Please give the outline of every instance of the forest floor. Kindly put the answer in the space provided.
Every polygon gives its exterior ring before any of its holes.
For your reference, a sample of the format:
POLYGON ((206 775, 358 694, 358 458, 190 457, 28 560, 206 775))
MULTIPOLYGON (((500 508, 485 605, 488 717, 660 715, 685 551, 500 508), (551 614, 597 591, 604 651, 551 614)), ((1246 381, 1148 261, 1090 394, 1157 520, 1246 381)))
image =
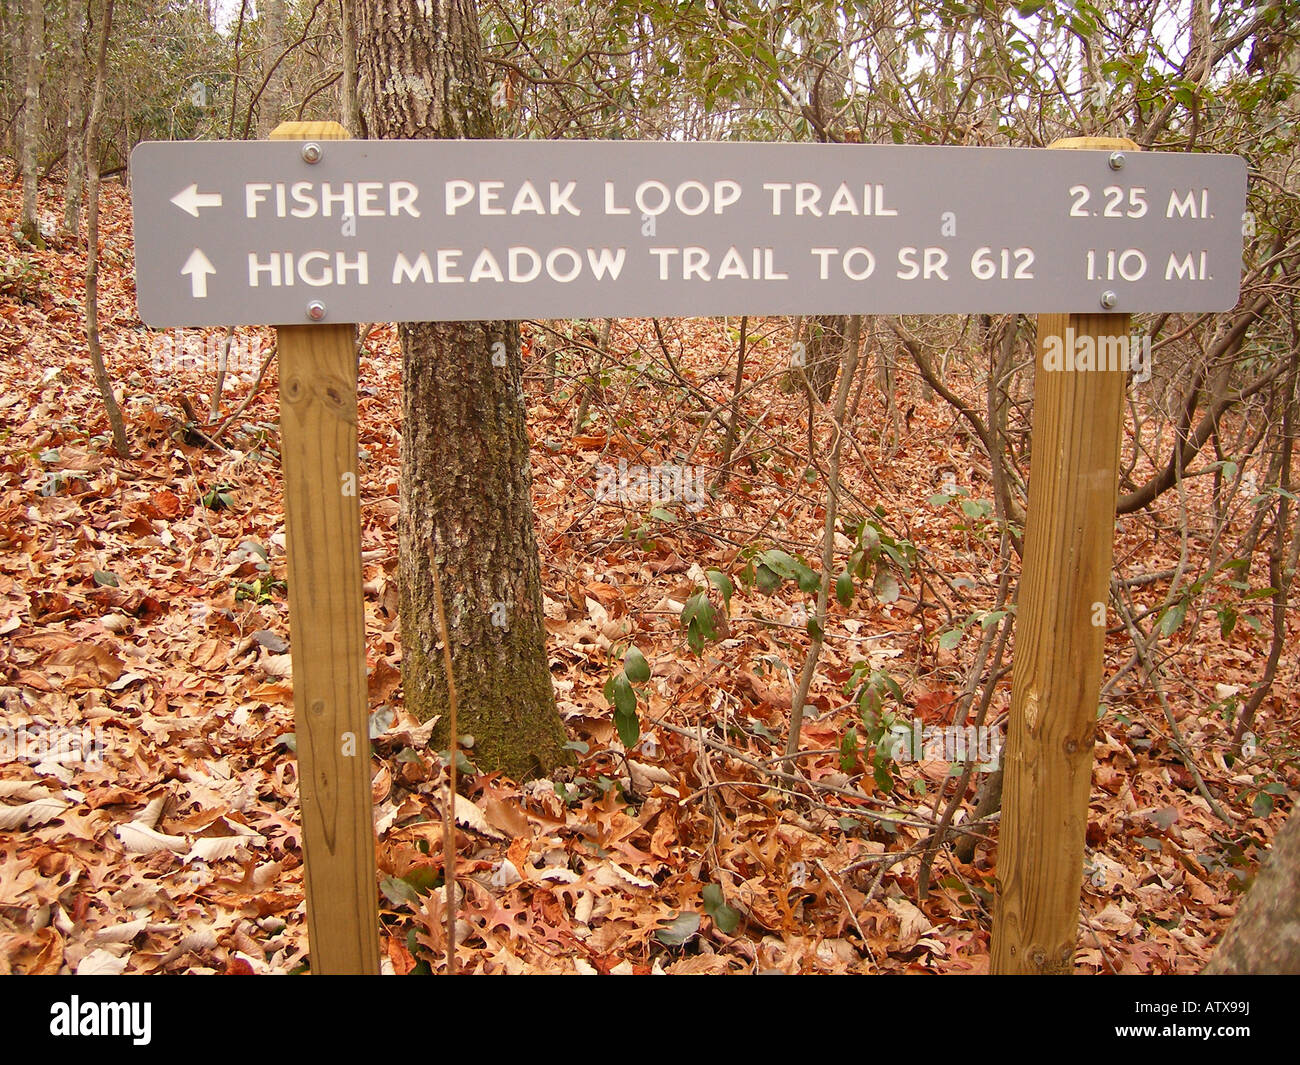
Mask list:
MULTIPOLYGON (((792 688, 807 655, 809 595, 787 578, 765 592, 741 579, 754 551, 781 550, 819 570, 825 479, 807 471, 808 402, 776 384, 789 359, 789 322, 752 320, 748 384, 772 375, 740 405, 753 436, 726 486, 699 501, 599 498, 600 466, 675 464, 712 481, 721 443, 700 412, 730 403, 738 320, 616 323, 590 420, 575 433, 576 378, 592 353, 525 326, 526 387, 552 677, 578 764, 561 778, 518 784, 486 772, 462 775, 457 848, 463 920, 459 967, 472 972, 986 972, 997 848, 983 841, 968 865, 939 848, 921 897, 926 844, 961 763, 889 760, 866 742, 873 723, 950 724, 996 596, 999 538, 979 453, 949 407, 900 368, 894 421, 867 374, 844 464, 846 511, 874 519, 896 553, 844 608, 834 597, 802 739, 801 784, 768 773, 783 751, 792 688), (603 690, 633 641, 652 669, 638 693, 642 742, 625 753, 603 690), (682 608, 699 591, 711 595, 716 638, 690 649, 682 608), (864 722, 861 681, 886 675, 877 715, 864 722), (546 345, 557 351, 558 381, 547 385, 546 345)), ((207 408, 222 331, 186 331, 199 363, 179 359, 174 335, 144 329, 135 314, 129 198, 116 182, 104 188, 100 310, 106 363, 124 404, 134 456, 117 459, 89 364, 83 326, 84 256, 69 239, 41 253, 15 244, 16 188, 0 193, 0 740, 0 972, 294 972, 308 961, 287 619, 276 365, 213 448, 186 426, 207 408)), ((1230 760, 1231 711, 1260 675, 1268 649, 1268 599, 1237 594, 1238 623, 1225 635, 1213 611, 1174 626, 1160 647, 1164 706, 1138 668, 1110 686, 1097 733, 1077 966, 1094 973, 1192 972, 1204 965, 1300 786, 1300 667, 1292 640, 1258 720, 1255 756, 1230 760)), ((402 707, 396 577, 401 365, 394 328, 372 329, 360 360, 361 517, 384 970, 401 974, 443 969, 441 762, 402 707)), ((1130 578, 1200 563, 1209 549, 1200 537, 1179 538, 1176 493, 1166 493, 1146 516, 1120 521, 1115 572, 1130 578)), ((237 330, 222 416, 245 399, 274 333, 237 330)), ((1126 670, 1132 645, 1120 631, 1107 639, 1106 678, 1126 670)), ((1010 671, 994 684, 986 724, 1006 721, 1010 671)), ((1131 586, 1142 608, 1161 608, 1167 579, 1131 586)), ((1209 508, 1203 477, 1187 490, 1188 509, 1209 508)), ((820 456, 831 440, 822 418, 813 437, 820 456)), ((837 537, 838 566, 855 544, 837 537)))

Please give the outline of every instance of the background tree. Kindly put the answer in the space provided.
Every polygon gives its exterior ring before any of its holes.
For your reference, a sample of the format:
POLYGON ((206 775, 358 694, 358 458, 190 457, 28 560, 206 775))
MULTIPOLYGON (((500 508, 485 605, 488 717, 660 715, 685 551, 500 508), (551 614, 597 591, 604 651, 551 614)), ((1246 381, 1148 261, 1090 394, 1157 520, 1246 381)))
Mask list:
POLYGON ((68 0, 66 28, 68 52, 68 98, 65 145, 67 172, 64 201, 64 228, 75 236, 79 234, 86 181, 86 87, 88 7, 90 0, 68 0))
POLYGON ((261 84, 258 105, 258 136, 264 138, 283 120, 285 107, 289 43, 287 39, 286 12, 286 0, 266 0, 259 8, 259 34, 262 40, 260 63, 261 84))
POLYGON ((130 456, 129 444, 123 420, 103 358, 100 339, 98 296, 99 254, 100 174, 98 146, 102 118, 107 55, 112 27, 114 0, 102 0, 99 9, 99 21, 94 70, 94 87, 89 116, 86 142, 88 207, 85 288, 85 319, 88 349, 95 377, 109 420, 115 447, 119 456, 125 458, 130 456))
MULTIPOLYGON (((551 770, 563 757, 564 732, 556 709, 545 650, 539 561, 534 529, 518 326, 513 322, 407 323, 400 327, 403 368, 402 515, 399 541, 404 695, 406 706, 422 720, 446 712, 447 690, 430 568, 438 565, 445 590, 461 731, 476 737, 475 758, 482 765, 523 777, 551 770)), ((360 101, 365 134, 384 138, 480 138, 494 136, 474 3, 464 0, 416 8, 398 0, 358 4, 360 101)))
POLYGON ((25 11, 24 33, 25 72, 20 145, 20 166, 22 178, 23 194, 19 228, 22 238, 28 243, 44 247, 38 216, 37 155, 41 132, 41 83, 43 71, 44 31, 44 9, 41 0, 28 0, 25 11))

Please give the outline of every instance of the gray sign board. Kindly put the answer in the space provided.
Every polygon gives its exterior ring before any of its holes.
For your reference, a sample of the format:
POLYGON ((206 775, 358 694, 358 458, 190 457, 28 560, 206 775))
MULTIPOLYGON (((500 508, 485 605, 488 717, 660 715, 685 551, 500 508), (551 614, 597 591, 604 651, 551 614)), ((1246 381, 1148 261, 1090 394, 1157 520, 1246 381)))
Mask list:
POLYGON ((580 141, 323 141, 308 151, 301 142, 144 142, 131 155, 138 307, 143 321, 156 327, 331 322, 763 314, 1159 311, 1224 311, 1237 303, 1247 167, 1239 157, 1200 154, 874 145, 580 141))

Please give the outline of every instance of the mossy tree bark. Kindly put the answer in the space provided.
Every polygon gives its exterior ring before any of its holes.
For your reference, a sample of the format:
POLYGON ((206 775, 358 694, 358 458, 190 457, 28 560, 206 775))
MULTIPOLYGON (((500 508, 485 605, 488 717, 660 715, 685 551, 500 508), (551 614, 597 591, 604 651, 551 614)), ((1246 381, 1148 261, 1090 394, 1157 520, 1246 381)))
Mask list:
MULTIPOLYGON (((518 779, 545 773, 565 759, 564 732, 555 703, 545 648, 539 561, 534 529, 519 336, 516 322, 408 323, 400 327, 403 361, 402 513, 399 554, 405 704, 422 720, 447 712, 447 686, 432 588, 431 564, 438 564, 446 599, 461 732, 475 736, 474 759, 482 768, 503 770, 518 779)), ((452 0, 434 5, 411 5, 403 0, 378 0, 357 6, 361 122, 365 136, 387 138, 485 138, 494 136, 474 0, 452 0)))
POLYGON ((1270 854, 1242 903, 1227 933, 1203 973, 1212 975, 1293 974, 1300 972, 1300 866, 1300 813, 1293 812, 1287 823, 1276 836, 1270 854))

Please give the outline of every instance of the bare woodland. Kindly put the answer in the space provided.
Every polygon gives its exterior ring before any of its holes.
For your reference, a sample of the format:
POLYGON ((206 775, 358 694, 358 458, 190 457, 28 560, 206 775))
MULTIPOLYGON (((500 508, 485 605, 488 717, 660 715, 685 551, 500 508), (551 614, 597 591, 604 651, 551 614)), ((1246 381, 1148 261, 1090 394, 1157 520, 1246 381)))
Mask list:
MULTIPOLYGON (((5 729, 98 729, 104 758, 74 770, 34 758, 0 761, 0 913, 6 971, 295 971, 307 964, 294 795, 273 330, 156 333, 133 308, 128 157, 141 140, 263 139, 282 121, 338 120, 355 136, 803 141, 1037 147, 1071 136, 1128 137, 1144 151, 1236 153, 1250 166, 1240 301, 1228 313, 1135 315, 1153 355, 1150 377, 1128 386, 1076 972, 1199 972, 1240 910, 1217 971, 1297 971, 1294 823, 1283 832, 1300 780, 1295 444, 1300 413, 1300 263, 1295 90, 1300 63, 1296 5, 1112 0, 985 5, 878 2, 554 3, 454 0, 426 19, 405 3, 316 0, 163 3, 150 0, 5 0, 0 6, 0 118, 5 159, 0 246, 0 631, 5 729), (93 934, 136 919, 127 903, 159 913, 156 929, 106 944, 93 934), (194 921, 195 893, 222 900, 194 921)), ((448 957, 439 789, 457 759, 458 967, 475 972, 981 972, 989 966, 1002 773, 962 762, 897 757, 898 727, 1006 729, 1029 478, 1035 325, 1031 316, 816 315, 794 318, 367 324, 359 331, 362 540, 384 965, 397 972, 442 971, 448 957), (700 487, 602 495, 599 470, 621 462, 700 487), (443 626, 450 625, 461 718, 449 736, 443 626), (450 621, 432 611, 432 565, 443 574, 450 621)))

